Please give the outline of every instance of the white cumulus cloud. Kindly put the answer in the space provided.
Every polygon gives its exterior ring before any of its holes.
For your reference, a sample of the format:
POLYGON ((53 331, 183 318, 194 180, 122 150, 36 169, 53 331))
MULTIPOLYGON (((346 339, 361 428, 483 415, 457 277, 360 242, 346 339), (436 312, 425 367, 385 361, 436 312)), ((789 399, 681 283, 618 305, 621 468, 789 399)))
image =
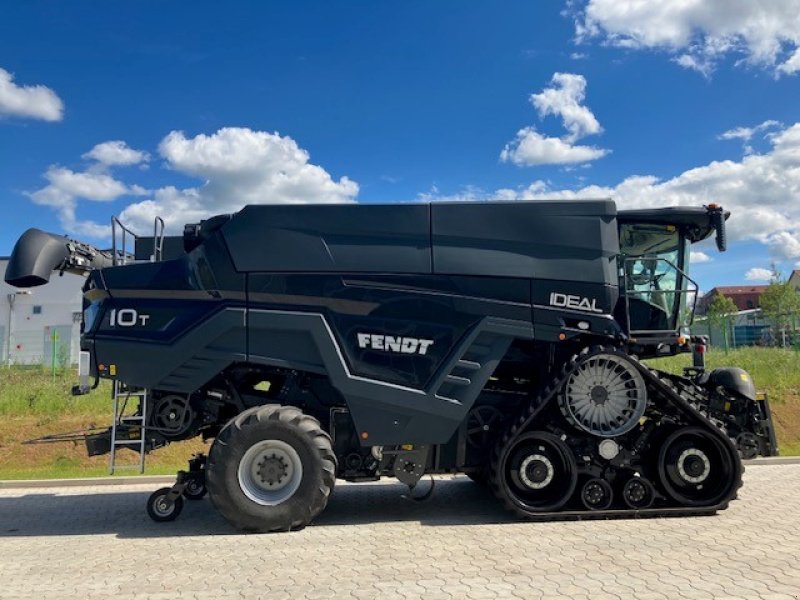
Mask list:
POLYGON ((34 203, 53 208, 57 213, 62 227, 69 233, 94 237, 106 237, 109 232, 109 226, 78 219, 76 213, 79 200, 87 200, 97 202, 109 202, 124 196, 134 196, 146 194, 146 190, 140 186, 134 185, 130 186, 101 171, 91 171, 78 172, 59 166, 53 165, 43 174, 49 185, 27 194, 34 203))
POLYGON ((95 146, 88 152, 82 155, 82 158, 94 160, 103 165, 110 166, 125 166, 134 165, 149 161, 149 153, 131 148, 123 141, 119 140, 114 140, 101 143, 95 146))
POLYGON ((712 259, 709 255, 704 252, 700 251, 690 251, 690 263, 694 264, 705 263, 710 262, 712 259))
POLYGON ((559 117, 568 133, 561 137, 552 137, 541 134, 532 126, 523 128, 518 131, 515 139, 506 144, 500 155, 500 161, 511 162, 520 166, 531 166, 551 164, 568 164, 583 163, 598 159, 608 154, 609 150, 585 145, 576 145, 577 140, 587 136, 602 133, 602 127, 590 109, 584 105, 586 86, 586 79, 581 75, 566 73, 555 73, 551 80, 551 85, 537 94, 532 94, 529 99, 536 109, 540 119, 550 115, 559 117))
POLYGON ((567 164, 582 163, 598 159, 606 155, 609 151, 592 146, 575 145, 561 138, 545 136, 536 131, 535 127, 527 127, 519 131, 515 139, 507 144, 501 152, 500 158, 504 162, 512 162, 520 166, 529 166, 553 164, 567 164))
POLYGON ((654 2, 642 0, 590 0, 579 3, 574 15, 578 41, 599 37, 608 44, 625 48, 662 50, 668 52, 678 64, 708 75, 723 56, 732 55, 739 59, 737 63, 767 68, 777 75, 796 73, 800 68, 800 0, 689 0, 654 2))
POLYGON ((47 121, 60 121, 63 117, 64 103, 53 90, 43 85, 17 85, 14 81, 14 76, 4 69, 0 68, 0 117, 13 117, 37 119, 47 121))
POLYGON ((186 222, 218 214, 234 212, 248 204, 308 203, 333 203, 354 201, 359 189, 358 184, 345 176, 335 181, 325 169, 311 163, 309 154, 290 137, 246 128, 228 127, 209 135, 202 134, 189 138, 182 132, 173 131, 162 140, 158 151, 172 170, 201 179, 204 183, 197 187, 181 189, 167 187, 157 190, 150 199, 130 205, 121 213, 121 218, 139 228, 150 227, 154 217, 160 215, 174 228, 182 225, 186 222))
POLYGON ((571 142, 586 136, 602 132, 602 128, 592 111, 584 105, 586 86, 586 79, 581 75, 566 73, 555 73, 551 79, 552 87, 546 88, 539 94, 532 94, 530 98, 540 117, 551 115, 561 117, 564 127, 570 132, 566 139, 571 142))
POLYGON ((55 208, 65 230, 70 233, 98 238, 108 237, 108 226, 78 219, 76 215, 80 201, 110 202, 126 196, 144 196, 121 210, 120 219, 136 231, 151 231, 154 217, 161 216, 172 231, 179 231, 184 224, 219 214, 236 212, 247 204, 354 202, 359 190, 358 184, 344 176, 335 181, 326 170, 310 162, 309 154, 290 137, 251 129, 230 127, 221 129, 212 134, 187 137, 183 132, 173 131, 160 142, 158 151, 168 169, 199 179, 198 186, 181 188, 169 186, 149 191, 140 186, 124 183, 111 174, 112 167, 136 164, 149 160, 147 152, 132 149, 121 141, 103 142, 82 156, 96 162, 80 173, 54 164, 44 175, 49 185, 28 194, 34 203, 55 208))
POLYGON ((771 280, 773 275, 771 270, 764 268, 750 268, 745 274, 745 279, 748 281, 767 282, 771 280))

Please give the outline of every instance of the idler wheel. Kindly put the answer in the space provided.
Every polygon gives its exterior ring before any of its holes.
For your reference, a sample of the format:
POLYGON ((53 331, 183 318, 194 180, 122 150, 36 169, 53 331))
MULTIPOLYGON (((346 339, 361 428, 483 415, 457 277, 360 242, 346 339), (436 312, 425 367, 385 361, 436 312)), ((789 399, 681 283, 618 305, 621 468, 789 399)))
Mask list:
POLYGON ((712 506, 720 502, 730 494, 736 479, 736 461, 739 457, 734 455, 734 451, 711 434, 698 427, 685 427, 677 430, 667 437, 661 447, 658 460, 658 469, 659 481, 668 495, 678 503, 688 506, 712 506))
POLYGON ((510 500, 525 512, 540 512, 557 510, 567 502, 574 492, 577 482, 577 467, 571 451, 561 439, 554 435, 546 432, 531 432, 521 436, 508 451, 505 460, 501 462, 502 474, 500 482, 510 500))

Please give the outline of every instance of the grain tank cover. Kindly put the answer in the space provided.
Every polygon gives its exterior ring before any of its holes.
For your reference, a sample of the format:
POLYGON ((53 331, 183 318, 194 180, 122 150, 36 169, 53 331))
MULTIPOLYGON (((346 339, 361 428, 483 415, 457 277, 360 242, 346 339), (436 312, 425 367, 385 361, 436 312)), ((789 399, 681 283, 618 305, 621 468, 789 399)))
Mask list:
POLYGON ((432 205, 432 239, 434 272, 440 274, 498 276, 608 283, 615 282, 615 258, 619 247, 615 204, 612 200, 531 201, 442 203, 432 205))
POLYGON ((430 206, 426 204, 371 205, 342 204, 306 205, 249 205, 236 214, 221 229, 236 269, 241 272, 371 272, 394 273, 431 273, 431 257, 429 220, 430 206))
POLYGON ((494 276, 553 279, 608 283, 614 281, 614 257, 619 249, 615 205, 611 200, 582 201, 455 202, 451 203, 376 205, 363 204, 313 205, 248 205, 221 226, 221 231, 238 272, 359 272, 494 276))

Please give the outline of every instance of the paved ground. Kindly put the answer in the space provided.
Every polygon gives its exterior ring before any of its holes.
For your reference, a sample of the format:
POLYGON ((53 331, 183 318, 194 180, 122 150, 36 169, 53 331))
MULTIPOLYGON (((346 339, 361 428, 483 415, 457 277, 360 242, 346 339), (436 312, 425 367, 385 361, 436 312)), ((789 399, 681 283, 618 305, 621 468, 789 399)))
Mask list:
POLYGON ((289 534, 241 535, 232 532, 207 501, 189 504, 177 522, 155 525, 144 515, 144 502, 153 486, 0 490, 0 598, 131 598, 135 597, 274 598, 512 598, 564 597, 573 599, 630 598, 800 598, 800 465, 749 467, 739 500, 717 517, 549 523, 520 523, 509 519, 488 494, 464 478, 440 481, 431 501, 419 505, 401 498, 402 486, 388 483, 339 486, 326 512, 306 530, 289 534))

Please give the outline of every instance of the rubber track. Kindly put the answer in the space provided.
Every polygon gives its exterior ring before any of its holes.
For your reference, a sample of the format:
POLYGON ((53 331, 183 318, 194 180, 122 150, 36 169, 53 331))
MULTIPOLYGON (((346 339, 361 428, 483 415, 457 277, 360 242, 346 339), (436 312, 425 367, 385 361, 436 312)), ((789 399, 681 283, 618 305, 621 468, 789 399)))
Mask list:
POLYGON ((600 519, 662 517, 699 516, 712 515, 727 508, 730 501, 736 498, 738 490, 741 486, 744 469, 737 450, 727 435, 688 402, 671 386, 663 381, 649 368, 634 357, 624 353, 613 347, 594 346, 586 348, 565 363, 557 377, 539 394, 537 398, 509 429, 492 452, 489 484, 495 496, 503 502, 505 508, 519 517, 534 521, 580 520, 600 519), (709 433, 719 438, 729 449, 734 460, 735 482, 729 495, 716 505, 705 507, 666 507, 641 509, 581 510, 572 510, 545 512, 533 512, 522 509, 504 494, 499 480, 503 470, 498 467, 510 446, 552 401, 567 379, 579 366, 586 355, 602 352, 619 356, 630 361, 642 374, 648 384, 665 396, 687 416, 705 426, 709 433))

